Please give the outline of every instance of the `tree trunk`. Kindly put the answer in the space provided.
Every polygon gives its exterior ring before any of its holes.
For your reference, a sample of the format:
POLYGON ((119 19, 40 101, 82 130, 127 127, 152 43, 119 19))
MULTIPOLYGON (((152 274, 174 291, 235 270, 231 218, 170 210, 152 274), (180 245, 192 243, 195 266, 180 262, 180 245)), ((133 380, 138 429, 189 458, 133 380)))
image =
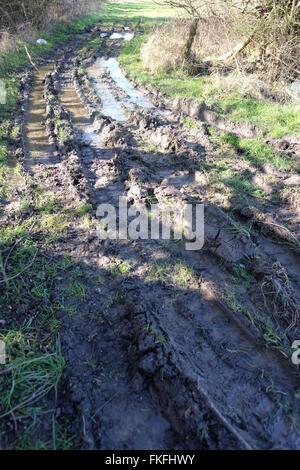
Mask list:
POLYGON ((254 34, 252 34, 252 35, 245 40, 246 41, 241 42, 229 51, 223 55, 218 57, 214 56, 210 56, 203 59, 203 62, 215 62, 222 61, 233 58, 235 56, 239 53, 241 52, 249 45, 253 38, 254 34))
POLYGON ((184 57, 184 58, 186 61, 190 61, 191 55, 191 51, 192 47, 196 34, 199 21, 199 18, 194 18, 192 21, 189 32, 189 36, 185 46, 184 57))

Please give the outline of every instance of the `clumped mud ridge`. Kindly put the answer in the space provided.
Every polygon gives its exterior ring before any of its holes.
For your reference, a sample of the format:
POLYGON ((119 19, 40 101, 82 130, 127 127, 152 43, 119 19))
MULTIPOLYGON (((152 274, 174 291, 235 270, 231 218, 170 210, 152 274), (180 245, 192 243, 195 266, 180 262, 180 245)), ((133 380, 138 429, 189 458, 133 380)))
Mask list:
MULTIPOLYGON (((125 33, 124 29, 116 27, 107 32, 101 24, 74 38, 40 65, 39 76, 32 84, 24 115, 24 173, 39 178, 45 187, 73 202, 92 205, 93 223, 97 224, 96 209, 99 204, 108 202, 117 206, 119 196, 127 196, 130 202, 170 204, 176 202, 201 202, 205 204, 205 245, 201 251, 186 251, 184 244, 169 240, 99 241, 94 226, 69 228, 58 249, 62 253, 68 253, 82 271, 89 295, 80 304, 78 315, 60 314, 61 327, 60 340, 66 367, 59 393, 59 411, 70 418, 76 432, 75 447, 90 449, 294 449, 300 448, 299 370, 291 363, 292 341, 300 339, 299 298, 299 243, 296 224, 286 224, 284 214, 289 211, 297 222, 297 201, 290 201, 273 211, 268 206, 252 207, 232 202, 232 210, 225 212, 216 194, 211 194, 205 172, 200 165, 215 154, 204 124, 194 132, 183 126, 181 119, 185 109, 151 90, 138 90, 115 79, 118 52, 123 43, 123 38, 110 39, 111 33, 125 33), (35 136, 32 113, 33 99, 42 83, 45 104, 39 103, 40 121, 44 121, 43 132, 35 136), (78 56, 85 42, 100 35, 103 39, 101 49, 86 57, 78 56), (249 232, 244 227, 249 220, 253 222, 253 231, 249 232), (101 282, 95 282, 95 273, 101 282)), ((291 173, 277 172, 278 181, 294 177, 291 173)))

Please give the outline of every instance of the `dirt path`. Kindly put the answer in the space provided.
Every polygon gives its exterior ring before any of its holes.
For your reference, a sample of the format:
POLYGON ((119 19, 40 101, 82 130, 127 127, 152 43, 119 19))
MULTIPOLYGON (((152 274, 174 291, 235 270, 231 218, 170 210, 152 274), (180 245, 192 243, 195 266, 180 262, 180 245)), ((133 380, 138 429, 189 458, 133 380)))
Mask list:
POLYGON ((204 131, 191 132, 181 125, 179 116, 151 94, 145 96, 124 78, 117 62, 118 52, 128 31, 115 26, 114 33, 121 33, 121 38, 100 27, 90 32, 90 37, 106 33, 100 50, 79 64, 88 74, 74 83, 74 71, 78 66, 77 55, 83 39, 79 39, 55 59, 58 63, 51 87, 54 98, 46 107, 41 98, 44 74, 50 71, 54 63, 41 68, 30 95, 24 138, 32 172, 47 171, 49 184, 55 180, 67 199, 77 199, 92 206, 94 216, 99 203, 117 204, 120 196, 127 196, 129 202, 158 203, 166 207, 174 201, 205 202, 205 245, 201 251, 186 251, 184 245, 171 240, 98 240, 94 226, 76 227, 61 241, 60 252, 68 252, 79 269, 88 294, 80 303, 75 317, 60 313, 62 352, 67 364, 64 375, 60 403, 61 410, 76 423, 77 437, 75 445, 80 448, 99 449, 228 449, 295 449, 300 448, 299 373, 291 361, 291 343, 300 338, 299 321, 299 257, 291 247, 257 230, 254 236, 242 228, 243 216, 232 219, 210 198, 198 166, 213 152, 204 131), (49 123, 43 129, 37 124, 46 117, 49 123), (54 117, 60 108, 60 128, 54 117), (95 111, 93 118, 88 117, 91 106, 95 111))

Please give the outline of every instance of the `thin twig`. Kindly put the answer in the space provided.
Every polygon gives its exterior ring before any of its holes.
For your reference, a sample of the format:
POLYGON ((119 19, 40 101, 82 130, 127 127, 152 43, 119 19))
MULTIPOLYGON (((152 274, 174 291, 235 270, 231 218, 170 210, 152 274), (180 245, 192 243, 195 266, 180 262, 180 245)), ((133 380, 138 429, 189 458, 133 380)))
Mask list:
POLYGON ((107 405, 118 395, 119 395, 120 392, 116 392, 111 398, 111 399, 106 402, 96 411, 92 417, 93 418, 107 405))
POLYGON ((0 419, 1 419, 11 414, 12 414, 18 409, 29 403, 32 403, 42 396, 48 393, 54 386, 55 385, 51 385, 51 386, 47 388, 47 387, 42 388, 39 392, 35 393, 34 394, 30 396, 21 403, 17 405, 13 408, 7 412, 1 415, 0 414, 0 419))
POLYGON ((9 284, 5 269, 5 267, 3 261, 2 253, 0 250, 0 267, 3 277, 4 280, 1 282, 5 283, 7 288, 9 287, 9 284))
POLYGON ((33 61, 31 56, 26 45, 24 44, 23 43, 26 52, 31 64, 36 70, 37 72, 38 70, 38 69, 36 65, 33 61))
POLYGON ((25 271, 29 268, 31 267, 35 260, 36 256, 38 252, 38 250, 37 249, 32 260, 22 271, 11 277, 5 279, 1 281, 0 280, 0 284, 6 283, 18 277, 25 271))

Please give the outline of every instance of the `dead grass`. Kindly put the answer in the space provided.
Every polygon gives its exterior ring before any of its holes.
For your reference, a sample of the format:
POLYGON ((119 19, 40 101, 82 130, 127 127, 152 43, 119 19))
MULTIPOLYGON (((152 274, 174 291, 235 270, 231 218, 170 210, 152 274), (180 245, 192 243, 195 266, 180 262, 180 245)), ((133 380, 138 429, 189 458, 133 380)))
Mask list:
POLYGON ((185 44, 191 21, 182 19, 183 20, 172 20, 165 24, 158 26, 146 43, 142 45, 141 52, 141 58, 144 69, 154 74, 156 74, 164 70, 170 70, 182 65, 185 44))
MULTIPOLYGON (((141 47, 141 58, 144 69, 154 74, 156 74, 164 70, 168 71, 184 64, 184 53, 191 23, 190 19, 179 18, 181 19, 175 19, 157 27, 146 43, 141 47)), ((225 26, 220 19, 213 17, 202 19, 199 23, 192 48, 192 56, 195 61, 200 61, 205 58, 224 54, 231 50, 237 43, 240 40, 238 34, 234 34, 231 30, 230 35, 225 26)))
POLYGON ((39 37, 39 33, 37 29, 32 26, 28 23, 21 26, 17 34, 12 34, 7 31, 3 31, 0 35, 0 55, 4 55, 14 53, 18 51, 18 43, 23 42, 21 43, 25 43, 34 42, 39 37))
MULTIPOLYGON (((190 28, 191 20, 182 18, 172 20, 162 25, 159 25, 141 49, 141 58, 144 69, 154 74, 156 74, 163 70, 171 70, 184 64, 184 51, 190 28)), ((237 41, 232 34, 227 36, 225 27, 219 19, 211 17, 201 20, 198 26, 196 35, 192 49, 192 54, 195 60, 200 60, 211 55, 217 55, 225 53, 233 47, 237 41)))
POLYGON ((198 59, 203 59, 209 56, 219 56, 224 54, 231 50, 241 39, 233 30, 229 31, 228 30, 219 18, 213 17, 203 18, 199 23, 192 49, 194 56, 198 59))
POLYGON ((286 271, 280 263, 276 261, 270 269, 270 274, 266 276, 261 286, 261 291, 265 300, 265 303, 267 307, 278 321, 284 327, 286 332, 293 330, 298 331, 299 325, 299 310, 293 297, 293 293, 288 276, 286 271))
POLYGON ((213 83, 219 94, 222 95, 235 92, 240 94, 241 96, 248 97, 259 100, 274 100, 278 102, 284 102, 289 100, 289 97, 285 90, 284 86, 279 82, 271 84, 266 83, 264 75, 259 73, 247 73, 238 67, 230 72, 224 73, 220 69, 216 68, 212 73, 210 82, 213 83))
MULTIPOLYGON (((219 77, 225 87, 232 85, 234 89, 236 82, 240 80, 240 87, 245 89, 250 96, 256 98, 273 98, 268 90, 275 81, 286 86, 285 96, 288 92, 288 84, 298 78, 300 71, 299 67, 300 55, 299 41, 300 33, 300 2, 293 11, 290 5, 285 5, 283 1, 278 6, 267 3, 267 13, 260 15, 251 8, 247 12, 231 11, 230 5, 225 2, 220 2, 220 10, 218 15, 214 12, 207 11, 207 17, 200 17, 195 38, 192 46, 190 59, 199 67, 191 67, 190 71, 200 70, 199 64, 203 63, 204 67, 215 68, 219 70, 235 71, 224 80, 219 77)), ((185 48, 189 34, 191 22, 190 18, 180 18, 158 27, 141 49, 141 57, 144 69, 154 74, 164 70, 168 71, 184 64, 185 48)))
POLYGON ((11 34, 7 31, 3 31, 0 36, 0 54, 7 54, 12 53, 16 51, 16 36, 15 36, 11 34))

